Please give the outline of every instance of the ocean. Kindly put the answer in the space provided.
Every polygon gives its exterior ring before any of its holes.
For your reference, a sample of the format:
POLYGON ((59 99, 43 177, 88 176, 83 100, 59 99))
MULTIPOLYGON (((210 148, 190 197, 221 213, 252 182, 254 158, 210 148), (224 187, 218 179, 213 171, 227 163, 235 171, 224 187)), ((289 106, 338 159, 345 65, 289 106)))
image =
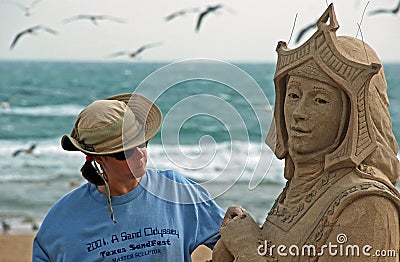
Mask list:
MULTIPOLYGON (((93 101, 121 93, 141 93, 154 100, 162 110, 164 118, 161 130, 149 145, 149 167, 176 170, 205 186, 223 209, 234 204, 241 205, 250 212, 259 223, 263 222, 274 200, 284 186, 283 161, 276 159, 264 142, 271 122, 271 112, 275 97, 273 83, 274 63, 239 63, 233 64, 212 60, 197 59, 173 63, 121 62, 117 63, 85 62, 5 61, 0 62, 0 221, 6 221, 11 227, 11 232, 18 233, 29 231, 33 225, 39 225, 49 209, 58 199, 78 185, 85 182, 78 171, 84 162, 84 155, 78 152, 66 152, 61 149, 60 138, 71 131, 76 117, 82 109, 93 101), (16 153, 33 145, 35 146, 32 154, 16 153)), ((393 127, 396 138, 400 139, 400 64, 384 64, 387 81, 393 127)))

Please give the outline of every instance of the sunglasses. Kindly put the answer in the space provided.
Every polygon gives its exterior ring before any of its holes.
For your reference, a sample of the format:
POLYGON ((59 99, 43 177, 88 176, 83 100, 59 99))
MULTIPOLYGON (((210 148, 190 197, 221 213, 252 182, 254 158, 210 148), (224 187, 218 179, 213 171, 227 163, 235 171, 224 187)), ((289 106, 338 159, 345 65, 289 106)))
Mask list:
POLYGON ((128 150, 112 154, 107 155, 111 157, 112 157, 120 161, 124 161, 132 156, 134 152, 137 148, 142 148, 147 147, 148 142, 146 142, 138 146, 128 150))

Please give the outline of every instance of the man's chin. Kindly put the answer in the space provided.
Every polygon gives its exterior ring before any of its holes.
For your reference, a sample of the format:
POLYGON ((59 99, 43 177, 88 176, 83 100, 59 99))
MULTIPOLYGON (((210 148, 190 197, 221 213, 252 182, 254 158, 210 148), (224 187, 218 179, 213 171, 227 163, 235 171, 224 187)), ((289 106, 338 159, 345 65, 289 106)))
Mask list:
POLYGON ((132 176, 136 179, 140 179, 142 177, 146 174, 146 168, 138 167, 140 168, 132 169, 131 170, 132 176))

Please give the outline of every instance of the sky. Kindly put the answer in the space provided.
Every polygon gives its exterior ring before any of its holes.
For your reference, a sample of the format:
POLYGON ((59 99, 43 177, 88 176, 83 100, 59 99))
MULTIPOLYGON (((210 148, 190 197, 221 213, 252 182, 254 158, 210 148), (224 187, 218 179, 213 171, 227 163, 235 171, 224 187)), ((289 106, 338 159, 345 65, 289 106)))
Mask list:
MULTIPOLYGON (((293 28, 293 34, 288 48, 296 47, 294 39, 301 29, 321 16, 330 1, 320 0, 300 0, 278 1, 256 0, 83 0, 41 0, 32 9, 32 15, 26 16, 15 2, 29 6, 33 0, 0 0, 0 60, 46 60, 87 61, 130 61, 128 56, 109 57, 113 54, 122 51, 134 51, 145 44, 156 43, 160 44, 142 52, 136 60, 150 62, 176 61, 195 58, 206 58, 232 62, 275 62, 277 57, 275 50, 278 41, 288 42, 293 28), (194 32, 198 13, 190 13, 165 22, 166 16, 178 10, 189 8, 203 9, 214 4, 224 4, 223 8, 216 13, 210 14, 204 18, 199 32, 194 32), (125 23, 103 20, 97 26, 87 20, 78 20, 66 23, 62 20, 81 14, 107 15, 124 19, 125 23), (8 49, 16 34, 27 28, 39 24, 44 25, 58 32, 56 36, 41 30, 37 35, 25 35, 19 39, 13 50, 8 49)), ((333 0, 336 15, 340 26, 336 34, 355 36, 358 28, 357 23, 361 22, 362 38, 374 48, 383 62, 400 62, 400 14, 383 14, 372 16, 367 13, 378 8, 394 8, 399 0, 333 0), (366 14, 362 16, 365 6, 366 14)), ((314 31, 305 36, 303 41, 307 40, 314 31)))

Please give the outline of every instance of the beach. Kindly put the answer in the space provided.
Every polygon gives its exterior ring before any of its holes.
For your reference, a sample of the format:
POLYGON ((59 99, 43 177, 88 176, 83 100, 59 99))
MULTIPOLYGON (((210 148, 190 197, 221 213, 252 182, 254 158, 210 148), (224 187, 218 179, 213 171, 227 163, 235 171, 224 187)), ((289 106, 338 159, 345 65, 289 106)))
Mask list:
MULTIPOLYGON (((32 249, 32 243, 34 238, 34 234, 12 235, 4 234, 0 236, 0 262, 18 262, 31 261, 32 249)), ((210 249, 204 246, 200 246, 192 253, 192 261, 195 262, 207 261, 207 260, 211 259, 212 254, 210 249)))
POLYGON ((34 234, 12 235, 4 234, 0 236, 0 262, 16 262, 31 261, 32 245, 34 234))

